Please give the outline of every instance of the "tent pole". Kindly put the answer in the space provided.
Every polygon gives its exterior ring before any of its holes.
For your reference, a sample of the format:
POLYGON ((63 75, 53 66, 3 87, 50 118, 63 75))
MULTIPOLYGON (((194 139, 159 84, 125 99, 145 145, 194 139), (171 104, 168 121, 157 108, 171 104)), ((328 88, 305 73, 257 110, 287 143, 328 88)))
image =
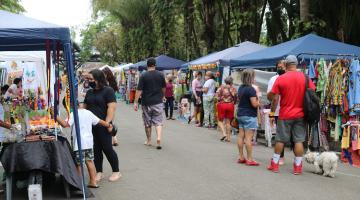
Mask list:
MULTIPOLYGON (((57 73, 58 67, 57 69, 56 60, 56 41, 54 40, 52 40, 52 62, 55 69, 55 78, 54 93, 54 108, 55 112, 54 113, 54 117, 53 115, 55 122, 58 110, 58 103, 59 95, 57 91, 58 91, 58 81, 57 81, 59 77, 57 73)), ((58 139, 58 137, 57 126, 55 126, 55 137, 57 141, 58 139)))
POLYGON ((79 154, 80 160, 80 164, 82 179, 82 184, 83 200, 87 200, 85 189, 85 181, 84 170, 82 149, 80 133, 79 119, 78 117, 77 98, 76 92, 75 89, 75 83, 74 64, 72 54, 72 46, 70 41, 64 43, 64 55, 66 56, 66 60, 67 64, 66 63, 67 68, 69 84, 70 96, 71 105, 73 106, 73 115, 76 135, 79 154))

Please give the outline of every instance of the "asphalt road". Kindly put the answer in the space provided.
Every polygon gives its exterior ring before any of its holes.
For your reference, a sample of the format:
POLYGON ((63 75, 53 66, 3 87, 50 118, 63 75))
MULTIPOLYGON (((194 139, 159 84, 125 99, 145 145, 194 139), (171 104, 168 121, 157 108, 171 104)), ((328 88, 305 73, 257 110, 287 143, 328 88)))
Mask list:
MULTIPOLYGON (((136 112, 129 106, 119 102, 116 118, 116 123, 119 128, 119 146, 115 147, 120 159, 120 170, 123 176, 119 182, 111 183, 105 179, 99 183, 101 188, 92 190, 97 200, 116 200, 120 199, 129 200, 234 200, 242 199, 257 200, 302 200, 306 199, 327 200, 358 200, 360 196, 359 190, 360 186, 360 169, 340 164, 335 178, 327 178, 313 174, 313 166, 305 164, 303 176, 291 175, 293 154, 289 151, 286 152, 286 165, 280 168, 280 173, 276 174, 265 170, 272 154, 272 149, 259 145, 254 147, 254 158, 262 164, 258 167, 250 167, 237 164, 237 150, 235 136, 231 143, 224 143, 219 141, 220 135, 217 131, 200 128, 177 121, 166 121, 164 128, 163 150, 157 150, 153 147, 144 146, 145 137, 141 119, 141 112, 136 112)), ((46 193, 43 199, 63 199, 61 191, 56 193, 46 193)), ((106 178, 111 174, 111 168, 105 158, 104 170, 106 178)), ((156 139, 154 133, 153 142, 156 139)))

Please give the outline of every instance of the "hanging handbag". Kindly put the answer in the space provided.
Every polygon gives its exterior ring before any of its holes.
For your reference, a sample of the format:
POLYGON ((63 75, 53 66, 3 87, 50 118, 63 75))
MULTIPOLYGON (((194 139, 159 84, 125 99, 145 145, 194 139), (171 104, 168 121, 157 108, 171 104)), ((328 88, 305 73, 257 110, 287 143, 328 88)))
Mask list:
POLYGON ((117 135, 118 130, 116 126, 115 125, 111 123, 113 127, 112 131, 110 132, 113 137, 117 135))
POLYGON ((239 129, 239 125, 238 121, 236 117, 235 116, 231 122, 231 126, 236 129, 239 129))

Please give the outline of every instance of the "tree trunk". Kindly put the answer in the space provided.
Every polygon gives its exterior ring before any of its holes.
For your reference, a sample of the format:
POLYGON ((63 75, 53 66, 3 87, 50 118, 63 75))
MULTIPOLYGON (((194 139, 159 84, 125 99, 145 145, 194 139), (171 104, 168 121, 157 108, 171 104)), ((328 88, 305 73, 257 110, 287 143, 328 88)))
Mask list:
POLYGON ((203 37, 206 42, 207 50, 208 53, 212 52, 215 48, 214 47, 214 43, 216 38, 215 31, 214 23, 215 11, 215 0, 202 0, 203 4, 204 22, 204 28, 203 37))
POLYGON ((303 21, 308 21, 309 19, 310 14, 309 7, 309 0, 300 0, 300 20, 303 21))
POLYGON ((187 56, 187 60, 190 60, 196 57, 200 56, 200 50, 198 42, 197 34, 194 25, 194 10, 195 12, 194 4, 194 0, 186 0, 184 6, 184 17, 185 37, 187 50, 186 55, 187 56))

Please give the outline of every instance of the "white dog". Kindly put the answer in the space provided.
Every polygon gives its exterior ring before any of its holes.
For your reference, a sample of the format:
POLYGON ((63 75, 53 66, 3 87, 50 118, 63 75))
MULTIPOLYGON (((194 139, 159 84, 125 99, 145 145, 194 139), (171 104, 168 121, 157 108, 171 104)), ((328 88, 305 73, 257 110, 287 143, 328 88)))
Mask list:
POLYGON ((324 176, 333 177, 331 178, 335 177, 335 173, 337 169, 338 157, 334 152, 324 152, 320 154, 321 153, 315 152, 308 152, 307 154, 306 152, 305 159, 306 161, 311 164, 314 164, 316 172, 314 173, 321 174, 324 176))

